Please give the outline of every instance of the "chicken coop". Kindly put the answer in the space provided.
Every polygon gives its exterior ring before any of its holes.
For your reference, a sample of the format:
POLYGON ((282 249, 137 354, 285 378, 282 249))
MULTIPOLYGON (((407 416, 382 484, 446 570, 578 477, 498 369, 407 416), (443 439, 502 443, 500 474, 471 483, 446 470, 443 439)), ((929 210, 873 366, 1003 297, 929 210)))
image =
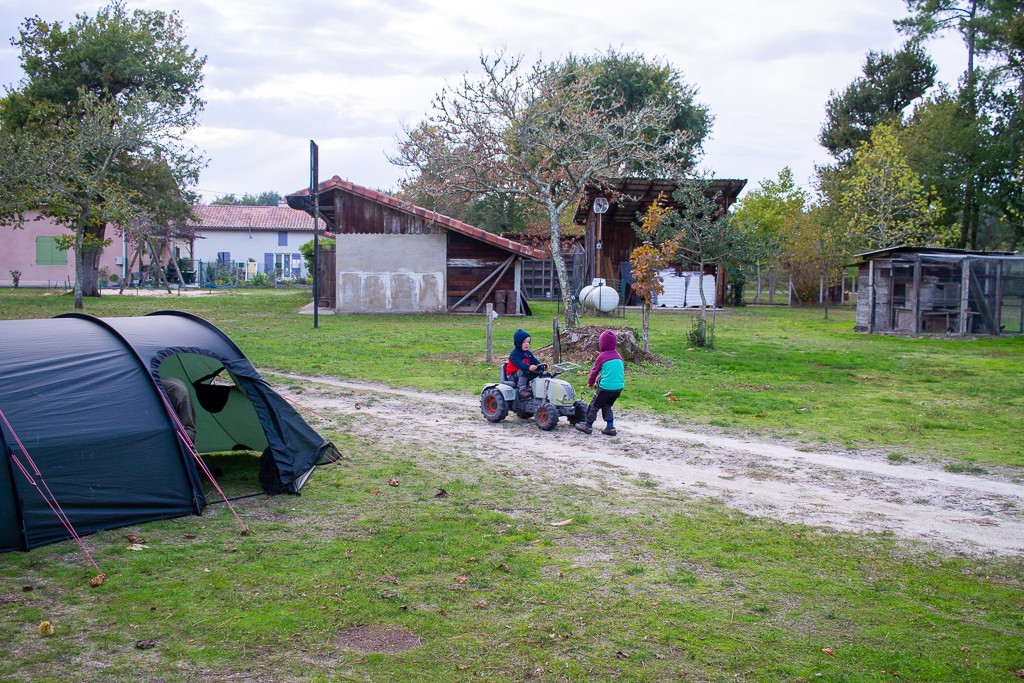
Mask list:
POLYGON ((954 336, 1024 334, 1024 256, 1008 252, 987 252, 937 248, 895 247, 858 255, 858 299, 855 330, 869 333, 942 334, 954 336))

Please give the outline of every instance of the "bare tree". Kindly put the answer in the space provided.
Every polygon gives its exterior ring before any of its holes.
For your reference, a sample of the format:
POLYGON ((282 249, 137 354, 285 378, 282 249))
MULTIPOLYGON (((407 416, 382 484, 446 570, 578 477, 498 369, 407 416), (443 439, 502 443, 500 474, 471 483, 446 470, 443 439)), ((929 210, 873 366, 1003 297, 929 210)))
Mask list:
POLYGON ((544 209, 549 220, 551 249, 564 305, 571 311, 573 294, 561 252, 561 216, 589 184, 600 187, 602 179, 619 175, 681 175, 679 148, 687 144, 687 132, 670 130, 674 110, 664 103, 652 102, 629 110, 617 106, 598 85, 597 71, 573 61, 524 67, 521 58, 500 53, 493 57, 481 56, 482 76, 474 81, 467 73, 459 85, 442 91, 434 100, 432 115, 415 127, 404 129, 398 155, 390 160, 418 173, 417 186, 442 194, 477 194, 508 195, 533 201, 544 209))

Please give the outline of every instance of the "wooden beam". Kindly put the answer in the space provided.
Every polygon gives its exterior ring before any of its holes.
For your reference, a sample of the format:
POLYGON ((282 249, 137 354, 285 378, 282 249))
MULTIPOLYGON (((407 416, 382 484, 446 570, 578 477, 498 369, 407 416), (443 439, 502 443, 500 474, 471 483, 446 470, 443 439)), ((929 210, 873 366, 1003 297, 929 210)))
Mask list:
POLYGON ((495 278, 491 286, 478 303, 475 311, 479 311, 481 306, 491 295, 499 283, 501 279, 508 270, 510 266, 514 263, 515 257, 511 256, 505 263, 497 277, 495 278))
MULTIPOLYGON (((493 271, 461 299, 447 309, 451 311, 457 308, 471 297, 475 293, 485 285, 493 278, 498 275, 504 269, 501 265, 493 271)), ((505 266, 514 260, 515 256, 513 255, 506 260, 503 265, 505 266)))

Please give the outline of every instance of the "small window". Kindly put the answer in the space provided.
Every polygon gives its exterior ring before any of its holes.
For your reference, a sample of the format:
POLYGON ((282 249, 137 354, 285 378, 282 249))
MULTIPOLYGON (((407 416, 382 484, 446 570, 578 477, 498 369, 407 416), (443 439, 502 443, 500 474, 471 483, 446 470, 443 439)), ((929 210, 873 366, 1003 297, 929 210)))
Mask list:
POLYGON ((57 245, 57 237, 38 236, 36 239, 36 265, 44 266, 53 265, 65 266, 68 265, 68 254, 66 250, 60 249, 57 245))
POLYGON ((288 246, 288 235, 287 231, 278 231, 278 246, 288 246))

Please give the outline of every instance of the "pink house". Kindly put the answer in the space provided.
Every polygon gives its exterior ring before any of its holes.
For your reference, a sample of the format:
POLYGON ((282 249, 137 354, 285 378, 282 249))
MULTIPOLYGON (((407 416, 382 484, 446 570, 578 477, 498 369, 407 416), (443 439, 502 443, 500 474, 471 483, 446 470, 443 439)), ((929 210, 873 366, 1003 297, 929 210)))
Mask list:
MULTIPOLYGON (((73 284, 75 280, 74 250, 65 251, 57 248, 56 237, 71 234, 68 229, 34 211, 27 213, 24 225, 18 228, 0 227, 0 286, 12 286, 14 278, 12 271, 20 272, 19 286, 58 286, 64 283, 73 284)), ((106 267, 106 272, 121 276, 124 266, 124 247, 116 230, 108 228, 107 235, 114 240, 103 252, 100 259, 101 274, 106 267)))

